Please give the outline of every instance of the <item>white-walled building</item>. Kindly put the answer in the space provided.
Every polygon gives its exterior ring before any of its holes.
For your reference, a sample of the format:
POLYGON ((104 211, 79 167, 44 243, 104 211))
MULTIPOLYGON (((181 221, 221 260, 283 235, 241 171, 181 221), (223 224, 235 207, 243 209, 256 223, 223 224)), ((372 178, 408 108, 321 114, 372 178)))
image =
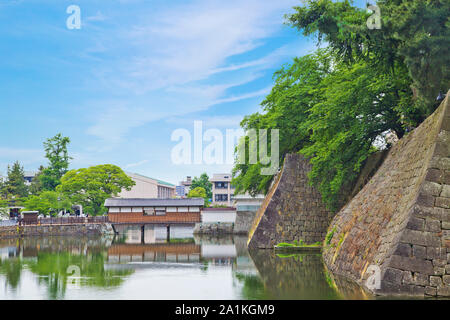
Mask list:
POLYGON ((246 194, 242 194, 236 195, 234 197, 233 205, 236 209, 238 211, 247 211, 254 212, 258 211, 265 197, 263 194, 258 194, 254 197, 247 193, 246 194))
POLYGON ((231 206, 232 204, 234 192, 235 188, 231 185, 231 181, 232 177, 231 174, 214 174, 210 181, 212 184, 212 205, 222 205, 231 206))
POLYGON ((139 174, 127 172, 126 173, 135 183, 135 184, 130 191, 124 190, 117 197, 124 198, 171 198, 175 196, 175 185, 169 183, 164 181, 148 177, 139 174))
POLYGON ((206 224, 211 223, 235 223, 236 219, 236 209, 234 208, 229 207, 225 208, 203 208, 201 212, 201 222, 206 224))

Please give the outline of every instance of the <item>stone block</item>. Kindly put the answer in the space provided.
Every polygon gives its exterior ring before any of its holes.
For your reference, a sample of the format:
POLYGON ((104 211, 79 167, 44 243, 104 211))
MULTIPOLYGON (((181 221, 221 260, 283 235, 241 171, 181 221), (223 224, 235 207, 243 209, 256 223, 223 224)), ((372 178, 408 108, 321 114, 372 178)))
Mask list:
POLYGON ((409 271, 403 271, 402 283, 405 284, 414 284, 413 279, 412 273, 409 271))
POLYGON ((442 220, 443 212, 441 211, 445 209, 439 208, 430 208, 417 205, 415 205, 412 210, 412 215, 413 217, 422 218, 429 218, 438 220, 442 220))
POLYGON ((449 297, 450 295, 450 286, 441 286, 443 287, 438 287, 437 290, 437 294, 438 296, 442 296, 449 297))
POLYGON ((437 196, 435 203, 436 206, 439 207, 449 209, 450 207, 450 198, 438 197, 437 196))
POLYGON ((413 278, 413 284, 417 285, 424 286, 429 284, 429 280, 427 275, 419 273, 414 273, 413 278))
POLYGON ((425 181, 422 185, 421 187, 421 191, 423 194, 430 195, 435 197, 439 196, 443 188, 441 184, 434 182, 429 181, 425 181))
POLYGON ((441 286, 442 286, 442 278, 438 276, 430 276, 429 279, 430 286, 436 287, 441 286))
POLYGON ((440 259, 434 259, 433 262, 433 266, 438 267, 445 267, 446 263, 446 260, 440 259))
POLYGON ((425 220, 423 218, 411 217, 408 222, 406 227, 409 229, 413 230, 424 231, 425 224, 425 220))
POLYGON ((389 265, 390 267, 402 270, 422 273, 428 275, 434 274, 433 267, 431 261, 420 259, 413 257, 404 257, 396 255, 392 255, 389 265))
MULTIPOLYGON (((430 168, 440 169, 441 170, 450 170, 450 157, 433 157, 430 162, 430 168)), ((431 179, 430 181, 432 181, 431 179)))
POLYGON ((434 274, 434 275, 439 276, 441 276, 445 274, 445 268, 443 267, 435 266, 434 268, 433 266, 434 274))
POLYGON ((391 268, 387 267, 389 268, 386 268, 383 278, 383 281, 385 281, 389 282, 393 284, 401 284, 402 282, 403 275, 403 271, 402 271, 398 269, 391 268))
POLYGON ((442 278, 444 284, 446 285, 450 285, 450 275, 444 275, 442 278))
POLYGON ((432 296, 436 296, 437 294, 437 288, 429 286, 426 286, 425 289, 425 295, 432 296))
MULTIPOLYGON (((428 169, 427 172, 425 180, 430 182, 441 183, 443 175, 442 171, 436 168, 430 168, 432 169, 428 169)), ((438 166, 438 164, 435 165, 438 166)))
POLYGON ((440 258, 440 248, 438 247, 427 247, 427 259, 431 260, 440 258))
POLYGON ((427 254, 426 253, 426 247, 417 245, 413 245, 413 256, 417 258, 425 259, 427 254))
POLYGON ((441 243, 440 238, 435 234, 427 232, 423 232, 415 230, 405 229, 401 237, 401 242, 414 244, 419 245, 427 246, 439 247, 441 243))
POLYGON ((394 254, 401 256, 409 257, 412 256, 412 248, 410 244, 403 243, 399 243, 395 251, 394 250, 394 254))
POLYGON ((435 204, 435 197, 431 195, 423 193, 420 193, 417 199, 417 204, 424 207, 433 207, 435 204))
POLYGON ((441 230, 441 224, 440 220, 428 219, 425 222, 425 231, 432 232, 440 232, 441 230))
POLYGON ((443 185, 442 192, 441 190, 440 197, 443 197, 450 198, 450 185, 443 185))

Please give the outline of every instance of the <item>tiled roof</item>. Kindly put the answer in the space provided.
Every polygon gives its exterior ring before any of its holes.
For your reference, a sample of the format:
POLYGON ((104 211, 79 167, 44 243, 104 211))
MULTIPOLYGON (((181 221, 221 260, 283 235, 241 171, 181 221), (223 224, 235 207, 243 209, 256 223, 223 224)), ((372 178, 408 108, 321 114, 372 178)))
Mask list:
POLYGON ((105 200, 105 207, 136 207, 171 206, 204 206, 204 198, 185 198, 181 199, 177 198, 168 198, 164 199, 154 198, 110 198, 105 200))

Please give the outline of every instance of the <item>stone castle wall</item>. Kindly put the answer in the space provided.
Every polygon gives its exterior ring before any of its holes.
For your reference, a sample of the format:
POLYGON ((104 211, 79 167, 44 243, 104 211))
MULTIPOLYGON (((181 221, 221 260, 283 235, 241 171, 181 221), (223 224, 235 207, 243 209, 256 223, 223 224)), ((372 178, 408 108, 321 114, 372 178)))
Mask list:
POLYGON ((331 272, 351 278, 371 291, 378 294, 450 296, 450 120, 449 93, 447 97, 436 111, 417 128, 396 143, 391 149, 383 164, 369 182, 362 189, 335 217, 330 225, 324 245, 324 261, 331 272), (380 272, 380 284, 379 288, 368 285, 368 279, 377 268, 380 272))
POLYGON ((236 234, 248 234, 249 231, 251 227, 256 214, 256 212, 254 211, 237 211, 236 214, 236 221, 235 223, 233 232, 236 234))
POLYGON ((0 239, 4 239, 21 237, 34 236, 67 236, 90 235, 100 235, 105 233, 112 232, 110 229, 110 225, 102 224, 73 224, 71 225, 39 225, 22 226, 0 227, 0 239))
POLYGON ((307 173, 311 170, 311 166, 307 160, 301 155, 297 154, 287 154, 284 161, 283 168, 266 197, 255 217, 252 228, 249 233, 249 240, 248 244, 249 248, 273 248, 273 246, 281 242, 292 242, 295 240, 307 243, 312 243, 323 240, 326 234, 327 228, 333 216, 333 212, 327 209, 321 200, 321 196, 319 192, 308 184, 308 180, 307 173))

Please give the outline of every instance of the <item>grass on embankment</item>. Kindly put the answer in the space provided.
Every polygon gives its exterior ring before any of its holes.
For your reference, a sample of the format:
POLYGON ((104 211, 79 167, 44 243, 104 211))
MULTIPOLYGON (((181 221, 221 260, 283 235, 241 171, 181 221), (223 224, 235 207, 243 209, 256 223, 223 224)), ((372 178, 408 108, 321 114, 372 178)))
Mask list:
POLYGON ((294 243, 288 243, 284 242, 277 244, 279 245, 274 246, 275 251, 298 251, 302 252, 309 251, 320 251, 322 247, 322 243, 321 242, 317 242, 312 244, 305 244, 301 239, 299 242, 295 240, 294 243))

